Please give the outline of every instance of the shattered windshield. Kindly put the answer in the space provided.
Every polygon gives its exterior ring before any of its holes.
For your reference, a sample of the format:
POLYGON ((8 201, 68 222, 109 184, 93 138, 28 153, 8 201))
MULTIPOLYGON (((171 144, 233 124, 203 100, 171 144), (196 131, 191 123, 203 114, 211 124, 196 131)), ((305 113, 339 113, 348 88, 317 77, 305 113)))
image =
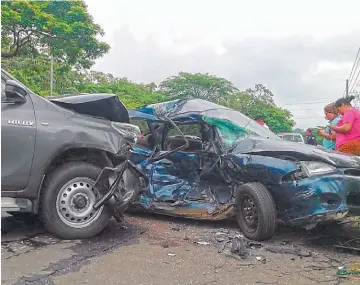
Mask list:
POLYGON ((202 112, 203 118, 204 121, 212 125, 216 126, 218 132, 223 143, 226 148, 233 148, 237 141, 242 140, 248 137, 255 136, 264 138, 268 138, 277 140, 281 140, 280 138, 268 129, 262 126, 255 121, 251 119, 243 114, 237 111, 230 109, 216 109, 202 112))

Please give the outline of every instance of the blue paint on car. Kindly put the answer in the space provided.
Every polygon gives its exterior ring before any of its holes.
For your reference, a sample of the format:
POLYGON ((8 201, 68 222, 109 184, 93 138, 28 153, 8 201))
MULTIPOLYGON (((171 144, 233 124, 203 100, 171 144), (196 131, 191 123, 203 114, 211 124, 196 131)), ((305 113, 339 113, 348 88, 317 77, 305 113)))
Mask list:
POLYGON ((235 192, 239 185, 256 182, 266 186, 275 203, 278 217, 288 223, 302 226, 338 218, 346 214, 350 208, 347 199, 350 193, 360 193, 360 159, 334 152, 282 140, 274 134, 239 112, 207 101, 197 99, 195 100, 177 100, 141 107, 129 112, 130 118, 141 118, 149 124, 159 124, 163 127, 152 133, 156 143, 154 150, 146 149, 139 145, 134 146, 131 160, 149 177, 149 184, 145 192, 138 198, 138 203, 142 208, 163 214, 188 218, 218 220, 234 217, 236 210, 235 192), (165 148, 169 141, 176 139, 167 135, 168 131, 174 127, 165 119, 169 118, 178 125, 197 123, 202 131, 200 141, 192 140, 195 145, 200 145, 200 149, 188 149, 173 153, 165 148), (170 154, 160 160, 148 163, 149 157, 170 154), (307 170, 303 162, 318 162, 313 169, 307 170), (317 167, 324 167, 324 172, 316 175, 317 167))

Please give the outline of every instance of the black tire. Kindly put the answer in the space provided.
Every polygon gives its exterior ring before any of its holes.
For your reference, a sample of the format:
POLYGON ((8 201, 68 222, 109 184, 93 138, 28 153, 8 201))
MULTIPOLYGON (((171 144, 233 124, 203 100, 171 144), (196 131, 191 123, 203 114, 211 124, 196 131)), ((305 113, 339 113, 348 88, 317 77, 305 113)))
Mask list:
POLYGON ((235 199, 236 213, 236 217, 241 231, 247 238, 258 241, 268 240, 274 235, 276 228, 276 222, 277 218, 276 207, 272 196, 265 186, 260 183, 254 182, 241 185, 237 190, 235 199), (246 219, 245 214, 245 208, 256 212, 253 216, 257 221, 251 227, 249 224, 249 220, 255 221, 252 218, 246 219), (249 205, 255 205, 252 207, 244 207, 249 205))
POLYGON ((89 163, 83 162, 72 162, 61 165, 57 168, 45 179, 40 202, 40 217, 46 229, 51 233, 63 239, 82 239, 91 237, 98 234, 107 226, 112 215, 110 211, 107 207, 103 207, 101 214, 95 218, 93 218, 93 223, 88 226, 81 228, 72 227, 68 225, 61 219, 56 206, 57 202, 57 198, 60 191, 69 181, 78 177, 83 177, 88 178, 95 182, 101 171, 99 167, 89 163))

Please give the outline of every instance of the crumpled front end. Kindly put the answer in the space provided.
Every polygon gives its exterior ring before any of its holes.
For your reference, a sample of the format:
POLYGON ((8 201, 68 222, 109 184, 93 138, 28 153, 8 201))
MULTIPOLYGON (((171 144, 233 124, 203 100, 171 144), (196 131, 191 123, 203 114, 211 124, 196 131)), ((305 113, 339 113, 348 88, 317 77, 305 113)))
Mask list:
POLYGON ((327 176, 307 178, 299 181, 297 185, 287 185, 288 190, 295 192, 290 202, 291 208, 286 210, 286 214, 290 222, 297 225, 307 224, 321 221, 330 220, 338 217, 341 218, 347 214, 348 208, 346 201, 346 195, 344 190, 345 178, 341 175, 325 175, 327 176))
POLYGON ((287 181, 284 181, 281 186, 272 188, 274 194, 277 198, 277 203, 284 220, 295 225, 310 228, 320 222, 339 220, 345 217, 348 213, 350 208, 354 206, 349 198, 353 196, 360 197, 360 177, 352 176, 346 174, 346 170, 337 169, 333 172, 324 174, 305 177, 298 179, 291 175, 286 177, 287 181))

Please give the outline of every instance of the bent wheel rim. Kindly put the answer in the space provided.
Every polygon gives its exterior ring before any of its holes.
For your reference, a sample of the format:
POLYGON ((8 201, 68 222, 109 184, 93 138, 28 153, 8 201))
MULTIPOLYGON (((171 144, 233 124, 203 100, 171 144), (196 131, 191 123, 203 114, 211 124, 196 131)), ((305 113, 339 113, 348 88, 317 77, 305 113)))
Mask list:
POLYGON ((97 189, 93 188, 95 181, 89 178, 81 177, 73 179, 65 184, 60 190, 57 196, 56 207, 58 215, 64 224, 73 228, 86 228, 93 224, 99 217, 103 211, 103 207, 96 211, 93 208, 93 206, 100 195, 97 189))
POLYGON ((249 195, 245 194, 241 199, 240 205, 238 205, 238 209, 237 209, 240 220, 241 219, 246 231, 252 233, 256 232, 256 231, 258 227, 258 208, 255 203, 253 198, 249 195))

